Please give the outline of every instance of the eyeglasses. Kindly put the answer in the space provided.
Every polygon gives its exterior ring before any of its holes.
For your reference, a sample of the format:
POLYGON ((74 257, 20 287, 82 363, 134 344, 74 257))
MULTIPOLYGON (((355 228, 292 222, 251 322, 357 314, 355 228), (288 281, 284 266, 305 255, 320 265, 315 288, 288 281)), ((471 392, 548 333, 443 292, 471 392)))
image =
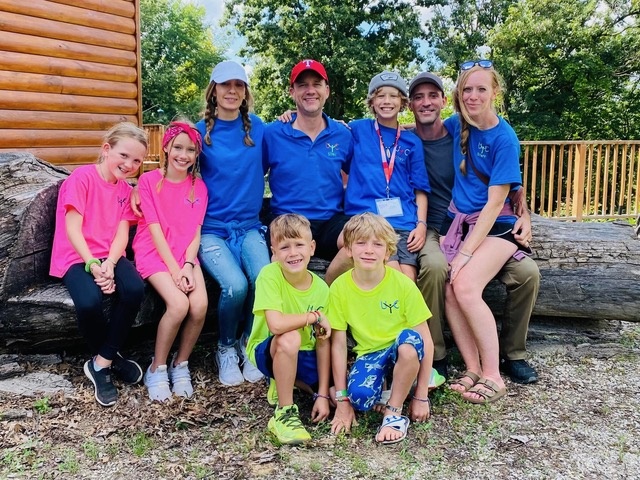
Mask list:
POLYGON ((469 70, 475 66, 479 66, 485 69, 489 69, 493 67, 493 62, 490 60, 471 60, 463 62, 460 66, 460 70, 463 71, 469 70))

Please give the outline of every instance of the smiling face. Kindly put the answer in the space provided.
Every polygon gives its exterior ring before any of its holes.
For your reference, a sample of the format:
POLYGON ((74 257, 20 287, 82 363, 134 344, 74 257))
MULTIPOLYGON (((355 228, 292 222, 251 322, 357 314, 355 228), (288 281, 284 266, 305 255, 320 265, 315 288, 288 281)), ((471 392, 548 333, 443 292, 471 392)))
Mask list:
POLYGON ((198 149, 195 143, 191 140, 187 134, 183 132, 176 136, 164 149, 167 154, 167 178, 177 180, 185 178, 188 173, 190 167, 194 165, 198 154, 198 149))
POLYGON ((397 117, 403 105, 403 99, 400 91, 394 87, 388 86, 384 86, 377 89, 372 95, 370 99, 370 105, 374 113, 380 124, 396 127, 397 117))
POLYGON ((360 238, 353 241, 347 249, 347 253, 353 259, 355 270, 372 271, 383 270, 385 262, 389 259, 389 253, 386 242, 374 236, 367 238, 360 238))
POLYGON ((279 263, 285 275, 294 275, 305 272, 308 264, 315 251, 315 242, 309 233, 297 238, 282 238, 271 245, 271 249, 273 254, 273 260, 279 263))
POLYGON ((142 164, 147 152, 147 148, 137 140, 130 138, 122 138, 113 144, 105 143, 102 147, 102 156, 103 160, 98 166, 99 171, 105 180, 111 183, 115 183, 119 180, 123 180, 135 175, 142 164))
POLYGON ((476 123, 481 123, 488 118, 492 118, 495 114, 493 106, 497 93, 493 82, 494 78, 490 70, 478 67, 474 67, 463 82, 461 96, 462 105, 468 117, 476 123))
POLYGON ((329 96, 329 85, 319 74, 314 71, 309 70, 302 73, 297 77, 290 89, 290 94, 295 103, 298 114, 312 116, 320 115, 324 106, 329 96))
POLYGON ((222 119, 234 119, 238 116, 240 107, 244 99, 245 101, 247 89, 246 90, 246 84, 241 80, 235 79, 224 82, 215 85, 214 95, 216 99, 218 111, 218 117, 222 119))
POLYGON ((446 106, 446 98, 443 93, 436 85, 429 83, 423 83, 414 88, 409 104, 409 108, 413 113, 417 124, 428 126, 432 125, 441 117, 441 110, 446 106))

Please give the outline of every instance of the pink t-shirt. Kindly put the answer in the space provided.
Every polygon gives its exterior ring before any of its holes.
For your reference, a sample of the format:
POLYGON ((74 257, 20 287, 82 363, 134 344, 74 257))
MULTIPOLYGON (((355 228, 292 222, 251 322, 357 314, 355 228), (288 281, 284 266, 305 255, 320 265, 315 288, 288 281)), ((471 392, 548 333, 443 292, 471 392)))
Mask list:
POLYGON ((136 267, 144 279, 155 273, 162 272, 168 272, 168 268, 157 251, 152 238, 148 225, 156 222, 160 225, 172 253, 178 264, 182 266, 185 260, 186 250, 193 240, 198 227, 202 225, 207 206, 207 191, 206 186, 200 178, 195 179, 193 202, 191 199, 192 183, 191 175, 181 183, 174 183, 164 180, 159 192, 157 186, 163 176, 160 168, 140 176, 138 187, 144 218, 139 221, 138 227, 133 243, 136 267))
POLYGON ((130 195, 132 188, 126 181, 120 180, 115 184, 105 181, 98 172, 95 163, 76 168, 60 187, 56 210, 56 222, 49 275, 62 278, 73 264, 85 263, 67 238, 65 219, 66 214, 72 207, 82 215, 82 233, 94 258, 102 259, 107 257, 119 224, 123 219, 134 223, 137 219, 130 207, 130 195))

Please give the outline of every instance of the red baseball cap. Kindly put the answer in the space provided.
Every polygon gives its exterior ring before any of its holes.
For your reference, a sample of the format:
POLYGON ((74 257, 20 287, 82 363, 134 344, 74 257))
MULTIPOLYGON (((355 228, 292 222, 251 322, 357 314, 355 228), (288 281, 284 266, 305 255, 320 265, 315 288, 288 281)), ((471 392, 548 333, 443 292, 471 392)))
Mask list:
POLYGON ((328 82, 328 77, 326 71, 324 67, 320 62, 310 59, 306 59, 301 61, 293 67, 290 77, 290 84, 292 85, 300 74, 307 70, 311 70, 319 74, 324 80, 328 82))

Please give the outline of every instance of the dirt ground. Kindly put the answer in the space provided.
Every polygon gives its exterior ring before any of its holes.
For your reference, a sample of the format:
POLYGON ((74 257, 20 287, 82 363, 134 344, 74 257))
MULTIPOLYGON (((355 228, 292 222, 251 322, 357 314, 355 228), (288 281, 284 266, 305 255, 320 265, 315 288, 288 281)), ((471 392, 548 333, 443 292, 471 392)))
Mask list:
MULTIPOLYGON (((199 346, 190 363, 196 386, 195 399, 162 405, 149 403, 144 386, 121 387, 119 404, 107 410, 94 403, 89 381, 82 374, 82 355, 62 354, 63 362, 49 367, 27 364, 27 370, 46 369, 63 375, 73 383, 73 394, 29 397, 0 394, 0 478, 129 479, 300 479, 468 479, 640 479, 640 324, 617 322, 566 322, 535 320, 529 336, 530 360, 539 372, 540 380, 536 385, 522 386, 508 382, 509 396, 494 405, 476 406, 462 402, 444 387, 433 393, 434 415, 429 423, 410 426, 408 440, 394 446, 378 446, 372 440, 382 416, 374 413, 359 416, 359 424, 350 435, 333 437, 327 424, 309 427, 314 441, 303 447, 280 447, 265 429, 272 411, 266 402, 266 384, 226 388, 219 385, 208 344, 199 346)), ((146 365, 153 347, 150 342, 138 348, 132 356, 146 365)), ((296 397, 304 417, 309 416, 312 401, 301 393, 296 397)))

